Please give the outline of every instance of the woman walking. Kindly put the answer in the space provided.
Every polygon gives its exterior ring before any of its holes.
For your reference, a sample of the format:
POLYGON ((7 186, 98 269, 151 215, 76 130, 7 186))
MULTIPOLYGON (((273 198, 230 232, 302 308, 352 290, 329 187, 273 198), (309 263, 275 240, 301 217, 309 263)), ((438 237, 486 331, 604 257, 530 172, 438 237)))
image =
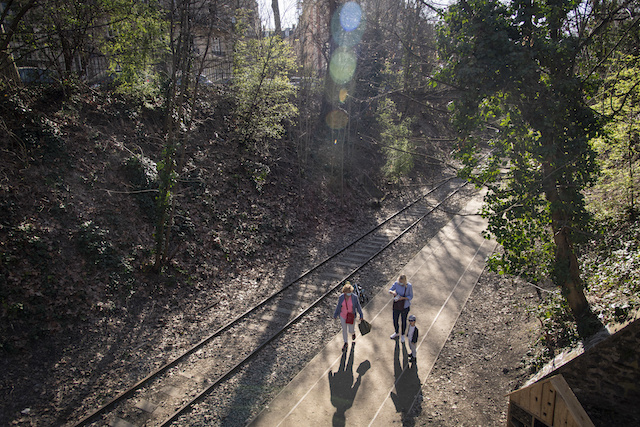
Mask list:
POLYGON ((393 310, 393 322, 395 333, 390 336, 391 339, 396 339, 399 335, 401 338, 401 342, 405 343, 405 336, 407 324, 407 317, 413 297, 413 292, 411 283, 408 283, 405 275, 401 275, 398 281, 394 282, 389 291, 390 294, 394 295, 393 310), (401 334, 399 334, 399 321, 400 317, 402 321, 401 326, 401 334))
POLYGON ((355 318, 356 312, 360 315, 360 319, 363 320, 363 313, 357 296, 353 294, 353 288, 351 284, 347 282, 342 289, 342 294, 339 298, 334 314, 334 319, 340 317, 342 328, 344 344, 343 347, 343 351, 346 351, 348 347, 348 334, 352 333, 352 340, 355 342, 356 337, 355 332, 355 318))

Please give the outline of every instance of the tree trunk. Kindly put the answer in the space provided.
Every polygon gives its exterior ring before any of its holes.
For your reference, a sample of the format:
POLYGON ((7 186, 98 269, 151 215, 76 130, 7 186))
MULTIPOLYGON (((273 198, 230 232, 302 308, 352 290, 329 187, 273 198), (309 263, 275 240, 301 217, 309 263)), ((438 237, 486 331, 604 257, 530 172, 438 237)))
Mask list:
POLYGON ((583 338, 588 338, 603 328, 602 323, 591 310, 583 290, 583 283, 580 272, 580 268, 570 235, 570 216, 563 206, 567 203, 558 189, 559 184, 554 177, 555 168, 552 162, 545 162, 544 171, 547 178, 543 183, 544 194, 551 205, 551 224, 556 248, 555 253, 554 273, 557 284, 561 286, 563 294, 575 319, 579 335, 583 338))
MULTIPOLYGON (((20 83, 20 78, 15 63, 10 52, 10 44, 17 29, 21 21, 27 12, 36 4, 36 0, 30 0, 16 12, 14 12, 12 16, 8 14, 8 10, 4 10, 0 22, 0 75, 15 82, 20 83), (11 16, 11 23, 6 29, 4 25, 8 16, 11 16)), ((8 5, 4 4, 6 8, 11 7, 11 1, 8 5)))
POLYGON ((12 82, 16 84, 20 84, 20 78, 19 74, 12 57, 4 52, 0 52, 0 79, 5 79, 12 82))
MULTIPOLYGON (((563 279, 561 285, 565 291, 565 296, 574 315, 577 319, 584 317, 589 312, 589 306, 583 291, 583 283, 580 277, 580 269, 577 258, 573 250, 567 227, 562 226, 559 230, 554 225, 553 229, 554 235, 554 241, 556 245, 556 256, 555 261, 557 268, 563 269, 563 273, 560 277, 563 279)), ((563 217, 563 213, 554 213, 553 216, 563 217)), ((559 222, 554 219, 554 223, 559 222)))
POLYGON ((275 30, 276 35, 282 35, 282 31, 281 24, 279 7, 278 0, 272 0, 272 8, 274 16, 275 30))

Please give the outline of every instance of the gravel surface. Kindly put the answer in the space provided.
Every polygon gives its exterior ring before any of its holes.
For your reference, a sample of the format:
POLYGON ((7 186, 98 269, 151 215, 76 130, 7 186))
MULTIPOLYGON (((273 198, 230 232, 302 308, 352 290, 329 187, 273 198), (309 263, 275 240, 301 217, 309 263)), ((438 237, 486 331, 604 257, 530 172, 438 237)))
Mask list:
MULTIPOLYGON (((526 357, 537 331, 538 323, 527 314, 527 307, 536 303, 537 295, 529 286, 513 282, 491 273, 484 272, 431 374, 423 377, 423 394, 414 409, 405 415, 398 414, 404 425, 439 425, 443 426, 464 425, 504 425, 506 418, 506 394, 515 389, 525 381, 527 376, 526 357)), ((327 302, 323 307, 300 323, 276 342, 247 368, 242 370, 226 388, 211 395, 177 423, 184 426, 205 425, 241 426, 256 415, 340 330, 339 325, 330 321, 328 313, 333 310, 333 302, 327 302)), ((409 261, 439 227, 432 223, 419 228, 353 280, 365 285, 373 293, 383 291, 402 265, 409 261)), ((454 211, 465 203, 472 191, 468 191, 449 205, 447 210, 454 211)), ((441 212, 436 223, 441 226, 452 217, 441 212)))
POLYGON ((540 323, 526 311, 537 304, 538 296, 531 286, 485 271, 477 283, 432 370, 423 382, 421 406, 415 411, 415 425, 452 426, 506 426, 507 394, 523 385, 531 374, 527 366, 528 354, 539 334, 540 323))
MULTIPOLYGON (((68 425, 177 355, 269 293, 327 255, 344 246, 373 224, 336 221, 318 235, 316 241, 297 241, 281 253, 270 254, 267 262, 247 263, 243 271, 225 279, 230 284, 242 283, 236 301, 242 300, 242 306, 234 305, 213 288, 199 284, 186 288, 158 288, 151 294, 131 297, 128 305, 104 304, 96 322, 88 324, 85 329, 42 341, 41 352, 22 359, 3 358, 8 374, 3 384, 12 384, 12 389, 3 391, 12 401, 2 407, 1 419, 18 426, 68 425)), ((498 425, 504 421, 505 395, 521 382, 525 375, 523 361, 536 326, 526 315, 523 302, 531 300, 530 290, 484 273, 431 375, 423 377, 423 400, 405 420, 406 425, 498 425)), ((273 344, 249 367, 240 371, 224 389, 215 392, 200 403, 186 416, 179 419, 176 425, 241 426, 258 413, 339 330, 339 325, 329 319, 334 305, 331 300, 273 344), (325 328, 310 328, 319 322, 325 323, 325 328)), ((470 187, 433 215, 430 221, 421 224, 352 279, 366 286, 371 294, 381 291, 404 264, 409 261, 466 202, 474 190, 470 187)), ((412 194, 406 193, 386 204, 378 213, 379 220, 415 197, 417 189, 412 194)))

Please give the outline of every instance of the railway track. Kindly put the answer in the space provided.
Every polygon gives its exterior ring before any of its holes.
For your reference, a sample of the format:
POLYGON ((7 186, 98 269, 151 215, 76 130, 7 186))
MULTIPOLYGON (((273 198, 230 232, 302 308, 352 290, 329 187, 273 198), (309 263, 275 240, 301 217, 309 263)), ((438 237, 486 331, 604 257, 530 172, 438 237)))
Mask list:
POLYGON ((103 405, 77 421, 67 424, 74 426, 90 426, 107 425, 119 427, 143 426, 169 426, 215 391, 224 395, 225 384, 241 371, 248 369, 252 360, 257 357, 275 341, 315 310, 334 303, 336 292, 343 284, 445 203, 465 186, 466 182, 451 178, 442 181, 432 189, 342 248, 314 265, 278 290, 192 346, 179 356, 154 371, 103 405))

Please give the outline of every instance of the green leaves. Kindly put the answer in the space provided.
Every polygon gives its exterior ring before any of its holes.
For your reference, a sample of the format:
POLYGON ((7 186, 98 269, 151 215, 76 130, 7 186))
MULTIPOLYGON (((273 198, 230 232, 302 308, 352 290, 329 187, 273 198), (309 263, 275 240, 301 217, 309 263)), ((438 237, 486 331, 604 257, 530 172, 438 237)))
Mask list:
POLYGON ((615 56, 610 62, 609 72, 604 81, 603 91, 594 107, 605 117, 611 118, 601 135, 591 141, 598 155, 598 159, 603 171, 598 187, 592 192, 590 200, 591 208, 601 217, 632 217, 637 216, 639 209, 636 202, 640 180, 640 123, 638 119, 640 112, 640 71, 638 64, 638 57, 630 55, 615 56), (619 210, 620 204, 625 207, 619 210))
POLYGON ((161 11, 156 1, 140 2, 129 0, 110 0, 105 2, 110 14, 109 36, 101 39, 101 47, 108 56, 110 72, 116 74, 116 80, 123 92, 136 95, 142 92, 152 96, 158 94, 158 85, 151 67, 154 63, 156 58, 160 58, 168 50, 166 43, 167 24, 162 17, 161 11))
POLYGON ((384 98, 380 103, 377 110, 376 115, 378 123, 381 129, 381 142, 383 146, 382 150, 386 158, 386 163, 383 169, 386 175, 393 179, 397 179, 402 176, 407 174, 413 167, 413 160, 412 155, 413 149, 413 145, 410 140, 411 132, 411 120, 407 119, 402 120, 399 115, 395 104, 390 98, 384 98))
POLYGON ((604 230, 601 238, 594 241, 593 245, 585 246, 582 259, 586 282, 594 309, 608 322, 621 322, 628 320, 627 316, 640 306, 640 225, 637 221, 633 223, 607 220, 601 224, 604 230))
POLYGON ((278 36, 265 38, 240 40, 236 44, 234 54, 234 77, 233 84, 236 96, 235 116, 237 125, 236 129, 244 145, 252 144, 258 152, 268 149, 268 138, 279 139, 284 135, 286 121, 297 117, 298 109, 292 101, 296 88, 289 82, 289 76, 295 72, 296 65, 292 49, 278 36))
MULTIPOLYGON (((478 183, 486 183, 490 188, 483 214, 489 221, 488 233, 504 247, 504 254, 492 259, 490 265, 494 270, 520 275, 534 282, 552 276, 560 286, 569 286, 574 295, 581 295, 579 273, 571 246, 586 234, 590 221, 581 191, 593 182, 597 169, 594 154, 588 141, 600 131, 602 123, 585 102, 593 93, 593 85, 585 85, 575 66, 582 53, 581 34, 574 26, 582 2, 570 0, 548 3, 517 1, 507 3, 493 0, 466 0, 450 6, 440 30, 440 52, 449 63, 439 78, 461 88, 460 97, 454 104, 453 122, 461 134, 457 153, 466 166, 462 175, 478 183), (488 165, 477 172, 477 153, 493 148, 488 165)), ((583 312, 588 306, 583 296, 570 301, 574 314, 583 312)))

